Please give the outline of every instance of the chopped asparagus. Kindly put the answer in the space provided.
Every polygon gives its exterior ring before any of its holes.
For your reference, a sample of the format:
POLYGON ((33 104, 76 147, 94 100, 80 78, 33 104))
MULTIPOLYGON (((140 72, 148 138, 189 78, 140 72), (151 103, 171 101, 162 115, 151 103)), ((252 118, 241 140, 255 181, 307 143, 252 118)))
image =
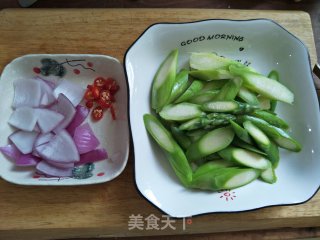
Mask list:
MULTIPOLYGON (((268 78, 278 81, 279 81, 279 73, 277 71, 273 70, 268 74, 268 78)), ((277 100, 271 100, 270 103, 270 111, 274 112, 276 108, 277 104, 277 100)))
POLYGON ((251 105, 259 106, 259 104, 260 104, 258 99, 255 93, 252 92, 248 89, 242 86, 239 90, 238 95, 239 99, 240 98, 247 103, 251 105))
MULTIPOLYGON (((191 187, 206 190, 211 190, 232 189, 237 188, 245 185, 251 182, 256 179, 260 175, 260 171, 255 169, 243 169, 231 167, 224 168, 222 167, 217 167, 204 172, 202 168, 203 174, 199 173, 196 175, 197 171, 193 174, 197 176, 193 178, 192 184, 191 182, 191 187)), ((207 167, 210 168, 210 166, 207 167)))
POLYGON ((240 64, 235 61, 231 60, 227 58, 221 57, 213 53, 197 53, 195 52, 191 54, 190 59, 190 67, 193 69, 202 70, 223 69, 227 69, 230 64, 240 64))
POLYGON ((252 72, 238 66, 232 65, 230 65, 229 69, 232 74, 242 77, 244 81, 244 86, 269 98, 275 100, 277 100, 291 104, 292 104, 294 100, 294 96, 293 94, 288 88, 277 81, 266 77, 260 74, 252 72))
POLYGON ((263 120, 264 120, 270 124, 280 128, 287 129, 289 128, 289 125, 282 119, 278 117, 274 114, 266 111, 257 110, 250 114, 252 115, 263 120))
POLYGON ((191 143, 191 141, 189 137, 185 135, 186 134, 177 127, 173 125, 172 125, 170 129, 172 134, 174 138, 178 143, 184 150, 188 149, 191 143))
POLYGON ((232 145, 248 150, 252 152, 253 152, 263 155, 267 156, 268 155, 264 152, 260 150, 254 146, 241 140, 241 139, 235 137, 232 143, 232 145))
POLYGON ((240 114, 249 113, 253 111, 259 107, 251 105, 245 103, 234 101, 212 101, 202 104, 201 108, 205 111, 216 112, 227 112, 235 114, 240 114))
POLYGON ((169 102, 176 75, 177 64, 178 54, 178 49, 174 49, 163 62, 160 66, 153 80, 151 104, 152 108, 158 112, 169 102))
POLYGON ((225 148, 232 142, 234 135, 234 133, 231 127, 223 127, 211 131, 204 135, 198 140, 190 145, 189 149, 187 150, 186 155, 189 161, 194 161, 198 159, 200 159, 211 154, 219 151, 225 148))
POLYGON ((271 165, 270 161, 263 156, 259 154, 240 148, 232 147, 228 147, 224 149, 218 152, 218 153, 223 159, 234 162, 241 165, 257 169, 264 170, 271 166, 271 165))
POLYGON ((260 176, 263 181, 271 184, 275 183, 277 180, 277 179, 274 169, 271 167, 267 168, 266 170, 262 171, 260 176))
POLYGON ((249 135, 254 139, 259 148, 266 152, 267 152, 270 147, 271 143, 269 139, 263 131, 262 131, 250 121, 244 121, 243 124, 244 128, 248 131, 249 135))
POLYGON ((232 120, 230 120, 231 125, 237 137, 243 141, 249 144, 252 144, 252 140, 247 130, 243 128, 235 122, 232 120))
POLYGON ((163 150, 167 153, 168 159, 170 163, 176 174, 184 186, 188 186, 192 179, 192 170, 183 151, 173 138, 169 131, 165 129, 161 123, 157 118, 150 114, 144 114, 143 118, 145 126, 148 132, 163 150))
POLYGON ((242 79, 240 78, 234 78, 232 79, 231 79, 222 87, 220 91, 214 99, 218 101, 220 100, 223 101, 234 100, 238 93, 242 84, 242 79))
POLYGON ((212 100, 216 97, 219 92, 218 90, 211 90, 201 93, 203 91, 201 91, 192 98, 188 100, 190 102, 196 104, 202 104, 212 100))
POLYGON ((164 107, 159 113, 159 114, 163 119, 167 120, 182 121, 189 120, 194 118, 199 117, 204 114, 203 113, 199 105, 188 103, 181 103, 177 104, 171 104, 164 107))
POLYGON ((191 84, 186 90, 175 102, 175 103, 179 103, 187 101, 193 97, 204 87, 204 83, 200 81, 196 80, 194 80, 191 84))
POLYGON ((278 144, 279 147, 285 148, 292 151, 299 152, 301 149, 301 145, 287 133, 282 129, 276 127, 261 119, 251 116, 246 115, 242 115, 237 118, 237 121, 242 122, 248 120, 252 122, 258 127, 269 137, 278 144))
POLYGON ((232 76, 229 71, 225 69, 212 69, 208 70, 193 70, 189 72, 190 75, 197 79, 205 81, 220 80, 233 78, 233 74, 232 76))
POLYGON ((170 98, 168 103, 172 103, 173 102, 184 92, 185 92, 191 83, 191 81, 189 81, 188 72, 188 70, 184 69, 182 69, 176 76, 174 84, 172 90, 170 98))

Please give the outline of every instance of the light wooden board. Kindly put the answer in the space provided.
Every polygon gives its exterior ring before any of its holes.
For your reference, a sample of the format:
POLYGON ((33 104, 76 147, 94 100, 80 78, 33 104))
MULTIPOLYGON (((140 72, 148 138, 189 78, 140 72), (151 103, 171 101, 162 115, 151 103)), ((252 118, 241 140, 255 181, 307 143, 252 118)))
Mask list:
MULTIPOLYGON (((177 229, 153 230, 128 230, 129 216, 141 214, 144 218, 153 213, 161 219, 163 214, 140 196, 135 187, 133 172, 133 156, 131 151, 128 164, 124 172, 116 179, 108 183, 91 186, 67 187, 33 187, 15 186, 0 179, 0 239, 50 239, 54 238, 156 235, 200 233, 280 228, 287 227, 305 227, 320 226, 320 193, 307 203, 295 206, 273 207, 248 212, 229 214, 212 214, 204 216, 194 217, 191 224, 186 224, 186 231, 182 227, 182 220, 178 220, 173 224, 177 229)), ((151 24, 158 22, 178 22, 217 18, 245 19, 260 18, 270 18, 276 21, 304 41, 310 52, 312 66, 316 60, 316 53, 311 24, 308 14, 303 12, 275 11, 253 11, 198 9, 67 9, 48 10, 42 9, 14 10, 0 11, 0 70, 15 57, 31 53, 90 53, 111 55, 122 61, 125 51, 140 34, 151 24)))

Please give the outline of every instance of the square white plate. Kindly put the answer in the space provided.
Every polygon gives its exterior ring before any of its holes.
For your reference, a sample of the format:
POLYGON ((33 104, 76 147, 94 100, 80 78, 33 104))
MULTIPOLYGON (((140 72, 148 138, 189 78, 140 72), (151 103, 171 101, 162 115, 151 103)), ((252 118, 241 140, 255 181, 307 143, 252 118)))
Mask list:
POLYGON ((94 168, 90 175, 92 176, 86 179, 47 177, 41 176, 35 173, 35 167, 17 167, 1 153, 0 156, 0 176, 5 180, 14 183, 24 185, 82 185, 100 183, 112 180, 122 172, 126 165, 128 159, 129 145, 129 132, 127 118, 127 85, 122 65, 117 59, 108 56, 98 55, 76 54, 36 54, 32 55, 26 55, 15 59, 5 67, 1 76, 0 83, 0 95, 2 99, 0 103, 0 146, 8 145, 8 137, 14 130, 7 122, 13 110, 11 107, 14 92, 13 83, 14 79, 29 79, 38 76, 42 78, 57 82, 66 79, 78 83, 85 89, 89 83, 91 85, 96 77, 111 77, 115 79, 121 88, 115 95, 116 101, 115 108, 117 119, 113 121, 109 111, 105 112, 103 119, 94 123, 89 115, 86 120, 90 125, 101 143, 99 147, 103 147, 107 150, 109 158, 105 160, 94 163, 94 168), (42 66, 41 60, 46 58, 55 60, 65 68, 66 72, 63 77, 52 74, 48 76, 43 76, 39 71, 42 66))
POLYGON ((255 209, 268 206, 294 204, 302 203, 310 199, 318 190, 320 183, 319 108, 318 101, 312 77, 308 52, 305 46, 301 41, 275 22, 267 19, 258 19, 245 21, 223 20, 207 20, 190 23, 161 23, 150 26, 132 45, 128 50, 125 57, 125 69, 129 83, 130 95, 129 115, 134 145, 135 159, 135 178, 138 189, 144 197, 161 210, 174 217, 182 217, 215 212, 235 212, 255 209), (231 191, 213 192, 197 191, 184 188, 178 181, 162 151, 147 134, 143 122, 143 114, 151 113, 150 100, 150 91, 153 78, 158 68, 169 52, 175 48, 179 49, 179 69, 186 65, 191 52, 213 52, 242 62, 253 67, 264 74, 274 69, 280 73, 281 82, 295 93, 295 101, 293 105, 278 103, 277 113, 288 122, 292 130, 290 134, 302 144, 303 148, 301 152, 295 153, 284 150, 280 151, 281 160, 276 172, 279 180, 274 184, 268 184, 257 180, 246 186, 231 191))

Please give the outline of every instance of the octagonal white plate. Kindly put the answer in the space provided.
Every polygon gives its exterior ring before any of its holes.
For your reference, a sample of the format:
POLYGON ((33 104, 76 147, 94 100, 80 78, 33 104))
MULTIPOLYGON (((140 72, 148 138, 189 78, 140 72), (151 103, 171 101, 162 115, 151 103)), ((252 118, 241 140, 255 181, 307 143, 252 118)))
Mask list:
POLYGON ((0 147, 8 144, 8 137, 14 130, 7 122, 12 112, 11 106, 13 97, 13 81, 16 79, 28 79, 36 76, 56 82, 65 79, 78 83, 85 89, 88 84, 92 84, 95 78, 99 76, 104 77, 110 77, 115 78, 121 89, 115 95, 116 101, 115 108, 117 120, 113 121, 110 112, 105 112, 104 118, 97 122, 92 122, 90 115, 86 120, 90 125, 101 143, 99 147, 103 147, 107 150, 109 157, 108 159, 94 163, 94 168, 91 173, 92 176, 84 179, 78 179, 71 177, 66 178, 48 177, 42 176, 35 173, 35 167, 17 167, 9 160, 4 155, 0 153, 0 176, 4 179, 10 182, 23 185, 82 185, 100 183, 112 180, 122 172, 126 165, 128 159, 129 145, 129 133, 127 117, 127 84, 122 66, 118 60, 109 56, 99 55, 77 54, 35 54, 31 55, 26 55, 15 59, 5 67, 2 73, 0 81, 0 95, 2 100, 0 102, 0 147), (46 58, 54 60, 64 67, 66 73, 63 77, 52 74, 48 76, 43 76, 40 72, 42 65, 41 60, 46 58))
POLYGON ((150 26, 132 45, 128 50, 125 56, 125 69, 129 83, 130 95, 129 116, 134 145, 135 159, 135 178, 137 187, 140 192, 147 200, 166 213, 174 217, 182 217, 215 212, 235 212, 255 209, 269 206, 295 204, 302 203, 310 199, 316 192, 320 186, 319 107, 312 77, 308 52, 305 46, 301 41, 275 22, 267 19, 258 19, 245 21, 223 20, 207 20, 189 23, 161 23, 150 26), (276 170, 278 181, 274 184, 267 184, 261 181, 257 180, 246 186, 229 191, 213 192, 198 191, 186 189, 179 183, 162 151, 147 134, 143 122, 143 114, 151 112, 150 101, 150 91, 153 78, 160 64, 171 50, 179 48, 179 69, 187 65, 190 52, 213 52, 242 62, 253 67, 264 74, 274 69, 280 73, 281 82, 295 93, 295 101, 293 105, 278 103, 277 113, 291 125, 291 133, 303 146, 302 152, 296 153, 280 149, 281 158, 279 166, 276 170))

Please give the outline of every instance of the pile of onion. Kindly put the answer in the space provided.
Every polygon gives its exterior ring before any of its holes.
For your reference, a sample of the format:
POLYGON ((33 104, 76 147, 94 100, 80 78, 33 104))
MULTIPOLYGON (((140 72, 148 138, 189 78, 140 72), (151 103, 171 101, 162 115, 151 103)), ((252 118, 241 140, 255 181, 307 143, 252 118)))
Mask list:
POLYGON ((100 143, 89 124, 84 122, 89 113, 89 108, 79 105, 86 91, 79 85, 63 79, 57 86, 54 82, 38 78, 25 80, 21 79, 14 81, 14 97, 12 105, 14 111, 7 122, 17 130, 9 136, 10 145, 0 147, 0 151, 18 166, 35 166, 37 172, 46 176, 65 177, 71 177, 73 168, 82 164, 103 160, 108 158, 106 150, 98 147, 100 143))

